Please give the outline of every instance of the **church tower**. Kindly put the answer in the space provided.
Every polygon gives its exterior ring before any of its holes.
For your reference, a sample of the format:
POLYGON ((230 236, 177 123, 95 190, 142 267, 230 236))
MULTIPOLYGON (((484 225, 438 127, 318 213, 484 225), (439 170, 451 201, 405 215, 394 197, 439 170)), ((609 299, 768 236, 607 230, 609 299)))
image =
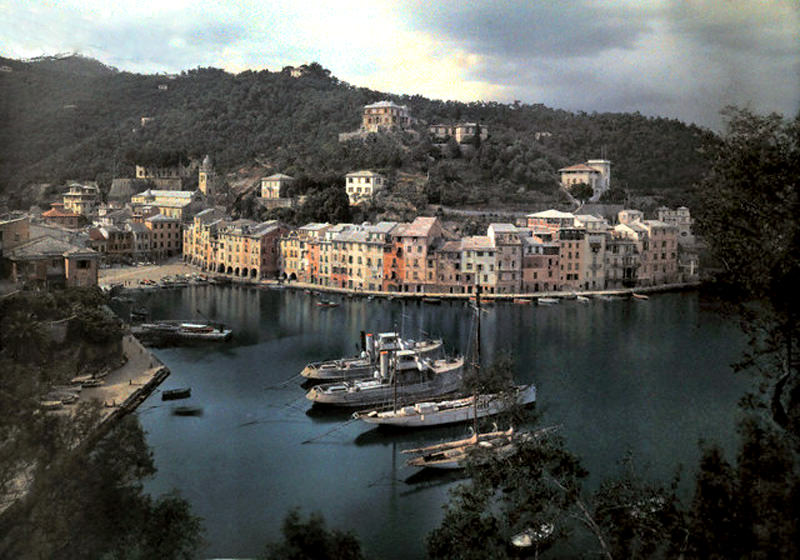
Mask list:
POLYGON ((214 195, 214 187, 216 176, 210 156, 206 154, 199 168, 198 175, 198 189, 207 197, 214 195))

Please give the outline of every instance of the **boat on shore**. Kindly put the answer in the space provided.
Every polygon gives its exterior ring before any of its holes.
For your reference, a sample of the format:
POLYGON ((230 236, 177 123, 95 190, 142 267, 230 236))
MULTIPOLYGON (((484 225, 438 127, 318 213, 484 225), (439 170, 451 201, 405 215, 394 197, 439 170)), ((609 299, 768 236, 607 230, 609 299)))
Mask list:
POLYGON ((362 353, 358 356, 327 361, 308 363, 301 372, 301 376, 314 381, 337 381, 362 378, 372 376, 379 362, 378 358, 382 350, 412 350, 421 355, 430 354, 442 348, 443 343, 441 339, 428 339, 421 341, 400 338, 398 334, 393 332, 377 334, 377 341, 371 333, 362 333, 362 353))
POLYGON ((534 385, 517 385, 511 393, 478 394, 459 398, 415 403, 411 405, 356 412, 352 417, 370 424, 407 428, 416 428, 466 422, 498 414, 514 406, 524 406, 534 403, 536 398, 536 390, 534 385))
POLYGON ((461 388, 464 361, 462 357, 434 360, 427 359, 412 350, 382 350, 379 359, 379 365, 372 378, 349 380, 336 383, 327 383, 315 386, 308 391, 306 398, 317 404, 334 406, 363 408, 392 402, 403 403, 416 401, 422 399, 441 397, 455 392, 461 388))
POLYGON ((224 328, 222 324, 197 323, 178 321, 161 321, 157 322, 144 323, 131 327, 131 333, 135 336, 148 340, 164 340, 168 341, 181 340, 216 341, 223 341, 229 339, 232 335, 232 330, 224 328))

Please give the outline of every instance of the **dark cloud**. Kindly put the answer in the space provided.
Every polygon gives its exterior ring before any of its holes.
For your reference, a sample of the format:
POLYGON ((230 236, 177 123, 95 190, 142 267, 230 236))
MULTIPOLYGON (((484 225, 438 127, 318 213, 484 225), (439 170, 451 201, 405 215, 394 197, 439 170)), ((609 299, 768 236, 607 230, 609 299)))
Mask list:
POLYGON ((474 51, 511 57, 570 57, 593 56, 611 49, 632 49, 641 35, 648 33, 649 29, 644 10, 609 6, 600 3, 578 2, 563 3, 537 2, 524 3, 504 2, 479 2, 465 6, 457 2, 432 5, 426 2, 416 2, 410 5, 409 16, 412 27, 441 35, 474 51))

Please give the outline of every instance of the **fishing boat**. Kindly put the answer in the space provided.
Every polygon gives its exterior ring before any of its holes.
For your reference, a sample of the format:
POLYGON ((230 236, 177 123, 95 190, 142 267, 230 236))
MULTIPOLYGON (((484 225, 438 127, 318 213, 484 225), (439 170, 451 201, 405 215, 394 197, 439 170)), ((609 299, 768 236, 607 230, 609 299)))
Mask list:
POLYGON ((145 339, 178 340, 223 341, 229 339, 233 330, 224 328, 221 324, 213 325, 209 323, 197 323, 178 321, 159 321, 161 322, 143 323, 131 328, 132 334, 145 339))
POLYGON ((468 438, 413 449, 403 450, 402 453, 416 455, 405 463, 409 466, 424 468, 447 469, 460 469, 466 467, 468 460, 480 465, 491 459, 503 459, 513 456, 518 450, 520 443, 534 441, 558 428, 554 426, 540 429, 534 432, 522 431, 515 431, 513 427, 503 431, 495 431, 484 433, 474 433, 468 438))
POLYGON ((558 304, 559 302, 560 301, 556 298, 544 297, 541 297, 537 298, 537 303, 541 305, 549 305, 558 304))
POLYGON ((636 292, 632 293, 633 298, 639 300, 644 301, 649 300, 649 296, 648 296, 644 294, 635 293, 636 292))
POLYGON ((513 300, 512 300, 514 304, 523 305, 530 304, 534 301, 533 300, 529 298, 513 298, 513 300))
POLYGON ((419 448, 403 450, 402 453, 416 455, 405 463, 409 466, 422 468, 455 469, 464 468, 468 459, 477 458, 478 450, 492 451, 497 454, 504 455, 512 451, 514 432, 513 428, 503 431, 494 431, 481 434, 475 433, 470 437, 419 448))
POLYGON ((184 387, 168 390, 162 391, 162 401, 171 400, 176 400, 189 398, 191 395, 191 387, 184 387))
POLYGON ((379 364, 372 378, 357 379, 334 383, 327 383, 311 388, 305 397, 316 404, 363 408, 392 402, 405 403, 423 399, 440 397, 455 392, 461 387, 464 360, 460 357, 456 358, 434 360, 428 359, 413 350, 381 350, 379 358, 379 364))
POLYGON ((420 300, 424 303, 432 305, 440 305, 442 301, 440 298, 434 297, 424 297, 420 300))
POLYGON ((308 363, 300 374, 307 379, 318 381, 337 381, 362 378, 372 376, 378 364, 378 360, 381 350, 412 350, 421 355, 430 354, 442 348, 443 341, 439 339, 428 339, 421 341, 400 338, 398 334, 393 332, 378 333, 376 341, 372 333, 362 333, 362 353, 358 356, 327 361, 308 363))
POLYGON ((328 308, 335 307, 339 306, 339 303, 329 300, 321 299, 316 302, 316 306, 323 308, 328 308))
POLYGON ((414 428, 466 422, 479 418, 495 415, 515 405, 524 406, 534 403, 536 398, 535 385, 517 385, 512 392, 507 394, 498 393, 473 395, 461 398, 419 402, 411 405, 357 412, 352 416, 370 424, 408 428, 414 428))
POLYGON ((578 295, 576 298, 577 301, 581 303, 588 303, 591 301, 589 297, 578 295))

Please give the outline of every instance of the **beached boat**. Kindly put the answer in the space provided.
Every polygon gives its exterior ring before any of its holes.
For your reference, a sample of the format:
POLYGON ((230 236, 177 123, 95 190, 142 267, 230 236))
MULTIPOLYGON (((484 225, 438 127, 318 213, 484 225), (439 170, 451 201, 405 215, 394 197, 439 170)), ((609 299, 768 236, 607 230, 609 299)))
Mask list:
POLYGON ((541 297, 537 298, 537 303, 541 305, 549 305, 558 304, 559 302, 560 301, 556 298, 544 297, 541 297))
POLYGON ((420 402, 405 406, 357 412, 352 416, 370 424, 408 428, 415 428, 465 422, 498 414, 516 405, 525 406, 535 402, 536 396, 535 385, 517 385, 512 393, 479 394, 460 398, 420 402))
POLYGON ((349 407, 367 407, 395 402, 402 403, 417 401, 423 399, 440 397, 454 392, 461 388, 464 361, 462 357, 457 358, 433 360, 427 359, 414 350, 381 350, 379 357, 379 363, 372 378, 358 379, 315 386, 305 396, 316 404, 349 407))
POLYGON ((147 339, 172 340, 224 341, 231 337, 233 331, 220 324, 215 325, 204 323, 195 323, 179 321, 159 321, 161 322, 143 323, 132 327, 131 331, 135 336, 147 339))
POLYGON ((438 350, 442 347, 442 340, 427 339, 422 341, 416 341, 409 339, 401 339, 396 332, 379 333, 376 340, 372 333, 362 333, 362 353, 358 356, 327 361, 308 363, 300 374, 307 379, 319 381, 332 381, 354 379, 372 376, 378 364, 378 358, 382 350, 413 350, 422 355, 429 354, 438 350))
POLYGON ((165 390, 162 393, 162 401, 171 400, 176 400, 189 398, 191 395, 191 387, 184 387, 175 389, 165 390))

